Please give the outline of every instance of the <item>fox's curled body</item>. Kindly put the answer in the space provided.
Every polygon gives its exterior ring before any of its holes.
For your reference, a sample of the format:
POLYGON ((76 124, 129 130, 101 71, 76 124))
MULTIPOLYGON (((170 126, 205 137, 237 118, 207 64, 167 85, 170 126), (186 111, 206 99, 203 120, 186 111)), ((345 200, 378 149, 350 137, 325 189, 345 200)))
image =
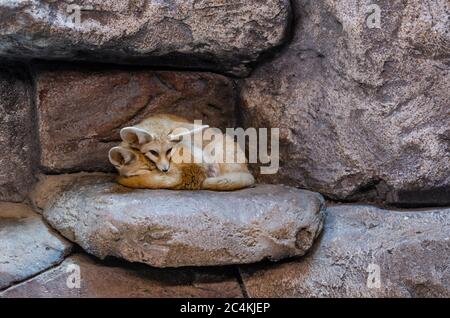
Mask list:
MULTIPOLYGON (((193 124, 185 119, 176 116, 163 114, 150 117, 135 126, 122 129, 121 136, 124 141, 120 146, 111 149, 109 156, 111 161, 119 172, 118 182, 125 186, 133 188, 164 189, 177 189, 196 190, 201 189, 226 191, 240 189, 252 185, 254 180, 247 167, 246 163, 176 163, 171 160, 175 152, 175 148, 179 150, 180 146, 185 151, 194 149, 192 157, 197 156, 196 152, 203 152, 204 145, 196 145, 192 148, 183 143, 183 138, 173 138, 172 132, 179 128, 195 131, 193 124)), ((235 142, 235 147, 231 151, 242 151, 235 142)))
POLYGON ((127 177, 119 176, 117 180, 119 184, 132 188, 149 189, 164 189, 187 190, 197 190, 202 189, 202 185, 206 178, 205 170, 200 165, 189 165, 184 167, 180 167, 175 173, 170 173, 162 174, 161 172, 157 171, 150 172, 146 175, 127 177))

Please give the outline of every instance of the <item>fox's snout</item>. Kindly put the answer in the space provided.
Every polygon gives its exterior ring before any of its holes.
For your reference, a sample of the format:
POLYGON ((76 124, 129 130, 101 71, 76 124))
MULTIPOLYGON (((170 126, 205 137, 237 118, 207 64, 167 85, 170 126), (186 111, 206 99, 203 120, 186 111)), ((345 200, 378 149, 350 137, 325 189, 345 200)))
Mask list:
POLYGON ((164 162, 166 163, 158 163, 156 164, 158 169, 163 172, 165 173, 169 171, 170 167, 170 163, 168 162, 164 162))
POLYGON ((168 172, 169 171, 169 167, 165 167, 160 170, 163 172, 168 172))

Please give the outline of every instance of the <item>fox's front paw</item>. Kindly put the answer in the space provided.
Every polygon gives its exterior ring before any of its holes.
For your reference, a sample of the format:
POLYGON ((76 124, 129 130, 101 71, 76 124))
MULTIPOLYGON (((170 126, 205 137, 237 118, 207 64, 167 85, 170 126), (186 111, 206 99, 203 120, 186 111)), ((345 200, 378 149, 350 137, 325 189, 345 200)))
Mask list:
POLYGON ((231 181, 229 179, 223 178, 224 179, 220 179, 217 183, 219 185, 223 186, 231 184, 231 181))

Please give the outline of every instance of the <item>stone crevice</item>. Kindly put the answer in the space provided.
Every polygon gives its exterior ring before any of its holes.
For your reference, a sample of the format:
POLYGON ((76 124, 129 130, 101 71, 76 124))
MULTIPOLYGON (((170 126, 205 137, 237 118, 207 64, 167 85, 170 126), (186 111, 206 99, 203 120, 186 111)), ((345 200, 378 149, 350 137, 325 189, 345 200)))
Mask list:
POLYGON ((2 298, 2 293, 7 293, 9 289, 10 290, 30 281, 41 275, 51 271, 56 268, 60 266, 63 262, 73 254, 74 253, 70 252, 65 256, 61 259, 61 260, 46 268, 21 280, 18 280, 5 287, 0 287, 0 298, 2 298))
POLYGON ((243 279, 241 271, 238 265, 237 267, 236 265, 235 269, 236 277, 238 281, 239 285, 243 295, 243 298, 250 298, 250 297, 246 288, 245 283, 243 279))
POLYGON ((271 63, 277 56, 281 55, 288 50, 289 46, 293 43, 294 37, 296 30, 296 26, 298 22, 296 16, 296 6, 292 3, 297 0, 289 0, 290 5, 287 25, 285 32, 283 36, 283 41, 279 45, 272 48, 268 50, 259 56, 255 61, 250 63, 248 67, 252 70, 245 76, 238 77, 239 79, 243 79, 251 77, 252 73, 259 68, 271 63))

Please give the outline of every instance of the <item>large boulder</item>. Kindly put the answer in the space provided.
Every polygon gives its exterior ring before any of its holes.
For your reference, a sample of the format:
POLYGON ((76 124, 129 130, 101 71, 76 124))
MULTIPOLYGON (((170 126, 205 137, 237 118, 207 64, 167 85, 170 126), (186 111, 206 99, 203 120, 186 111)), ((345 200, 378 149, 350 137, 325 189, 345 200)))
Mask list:
POLYGON ((135 63, 175 67, 198 68, 243 75, 248 73, 248 65, 257 60, 263 54, 282 44, 286 36, 289 24, 290 8, 288 0, 271 0, 267 1, 251 0, 230 3, 222 0, 149 1, 121 0, 77 0, 67 1, 21 0, 1 2, 0 7, 0 55, 16 58, 30 58, 80 60, 121 63, 135 63))
POLYGON ((189 297, 212 298, 222 297, 235 298, 243 296, 236 275, 236 271, 231 268, 197 269, 156 269, 140 264, 132 264, 110 260, 103 262, 83 254, 76 254, 68 258, 58 266, 47 271, 19 285, 12 287, 0 294, 0 298, 91 298, 95 297, 104 298, 181 298, 189 297))
POLYGON ((226 77, 212 73, 148 71, 91 68, 75 69, 71 67, 55 68, 40 65, 36 69, 37 108, 41 146, 41 166, 48 172, 99 171, 112 171, 113 167, 108 160, 108 150, 120 142, 119 130, 125 126, 134 125, 146 117, 158 113, 168 113, 182 116, 192 120, 200 119, 212 126, 222 128, 233 127, 234 119, 236 95, 233 81, 226 77))
POLYGON ((445 0, 376 1, 381 11, 381 28, 370 28, 375 12, 370 2, 293 0, 294 8, 297 23, 292 42, 278 57, 260 67, 243 83, 242 92, 243 119, 246 126, 280 128, 281 166, 279 174, 260 176, 265 182, 284 182, 320 192, 335 199, 378 198, 392 202, 408 203, 407 197, 415 197, 414 202, 424 205, 449 204, 450 169, 448 112, 450 103, 450 35, 449 2, 445 0))
POLYGON ((34 116, 34 111, 32 107, 32 95, 31 80, 25 69, 21 65, 0 63, 0 143, 1 147, 0 160, 0 201, 12 201, 19 202, 23 200, 33 184, 34 180, 34 167, 38 160, 39 155, 34 116))
POLYGON ((384 210, 370 206, 342 205, 327 208, 327 214, 323 234, 313 249, 306 257, 279 265, 251 266, 241 268, 244 284, 249 296, 258 298, 263 297, 450 297, 450 209, 411 211, 402 211, 384 210))
MULTIPOLYGON (((108 256, 112 256, 135 262, 141 262, 157 267, 202 266, 253 263, 263 259, 278 260, 288 257, 303 255, 309 250, 322 228, 324 204, 323 198, 319 194, 279 185, 259 185, 254 188, 231 192, 154 190, 133 190, 119 186, 106 177, 93 177, 86 176, 75 179, 71 184, 64 178, 65 185, 59 188, 59 193, 43 204, 43 217, 65 237, 78 244, 86 251, 102 259, 108 256)), ((46 189, 51 189, 43 182, 39 185, 46 189)), ((49 183, 56 184, 54 180, 49 183)))
POLYGON ((40 216, 32 211, 28 206, 22 204, 6 203, 0 203, 0 291, 14 284, 29 278, 45 270, 62 262, 71 249, 71 244, 57 234, 45 224, 40 216))

